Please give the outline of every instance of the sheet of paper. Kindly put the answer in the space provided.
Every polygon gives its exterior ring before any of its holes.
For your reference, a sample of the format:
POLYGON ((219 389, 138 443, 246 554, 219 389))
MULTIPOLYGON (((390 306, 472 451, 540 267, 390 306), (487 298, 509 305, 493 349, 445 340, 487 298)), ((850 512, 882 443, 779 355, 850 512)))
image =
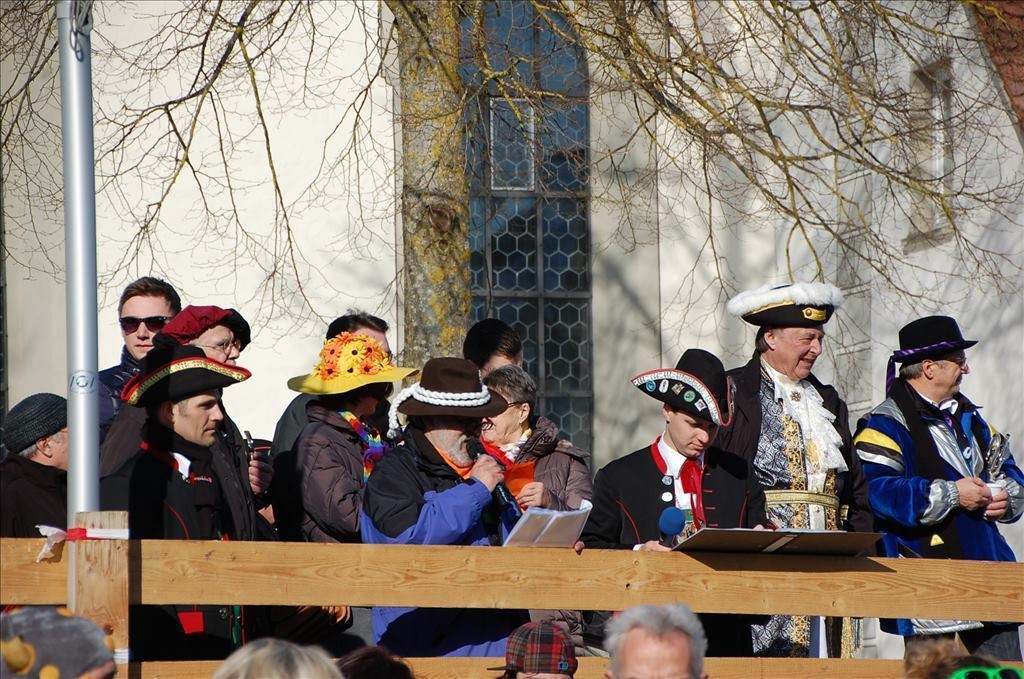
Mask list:
POLYGON ((588 518, 592 506, 589 501, 584 501, 579 510, 561 511, 538 508, 531 508, 526 511, 517 523, 505 541, 504 546, 519 547, 572 547, 579 538, 588 518))

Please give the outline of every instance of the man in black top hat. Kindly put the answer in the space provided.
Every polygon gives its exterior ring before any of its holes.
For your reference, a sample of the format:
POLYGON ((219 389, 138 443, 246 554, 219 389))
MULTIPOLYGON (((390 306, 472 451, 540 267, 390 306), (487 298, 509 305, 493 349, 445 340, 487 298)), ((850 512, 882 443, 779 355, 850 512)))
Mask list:
MULTIPOLYGON (((359 525, 364 544, 500 545, 516 519, 495 501, 494 491, 503 478, 499 464, 487 454, 477 455, 482 418, 499 414, 509 407, 504 398, 482 386, 478 368, 470 361, 457 358, 433 358, 424 365, 420 382, 400 392, 392 402, 390 438, 401 442, 383 455, 373 468, 365 489, 359 525), (408 416, 408 423, 404 430, 399 427, 398 413, 408 416)), ((500 656, 505 654, 507 635, 526 618, 515 611, 378 607, 373 610, 374 641, 397 654, 408 656, 500 656)))
MULTIPOLYGON (((1012 551, 997 529, 996 522, 1010 523, 1024 515, 1024 477, 998 432, 983 420, 976 406, 959 391, 963 376, 970 372, 965 351, 977 342, 964 339, 955 320, 946 316, 930 316, 911 322, 899 331, 900 349, 891 356, 887 373, 887 399, 862 418, 854 444, 868 480, 871 506, 883 537, 884 556, 896 557, 908 549, 927 558, 1015 561, 1012 551), (895 379, 894 363, 900 363, 899 377, 895 379)), ((908 647, 922 639, 959 634, 970 653, 983 653, 1007 660, 1021 660, 1017 624, 998 624, 958 620, 882 620, 882 630, 903 635, 908 647)))
MULTIPOLYGON (((221 538, 227 509, 214 468, 210 447, 216 442, 218 424, 224 416, 220 406, 221 389, 250 378, 248 370, 209 358, 200 348, 175 344, 155 348, 143 359, 140 372, 128 382, 121 395, 126 404, 146 409, 147 416, 139 453, 101 482, 101 498, 105 510, 129 510, 129 526, 132 539, 166 539, 209 540, 221 538)), ((185 658, 225 658, 243 639, 240 614, 227 608, 184 606, 144 606, 131 614, 133 657, 150 660, 185 658)))
MULTIPOLYGON (((768 285, 740 293, 728 302, 726 311, 757 327, 754 357, 744 366, 729 372, 736 384, 736 411, 734 421, 720 434, 719 446, 752 461, 757 478, 765 490, 768 519, 780 528, 871 531, 872 523, 866 488, 859 462, 851 453, 847 406, 833 386, 823 384, 811 372, 823 349, 824 327, 842 303, 842 294, 836 287, 822 283, 797 283, 779 286, 768 285)), ((774 616, 766 625, 755 628, 755 654, 771 656, 815 657, 852 655, 854 634, 842 634, 839 618, 828 622, 813 617, 774 616)))
MULTIPOLYGON (((767 523, 764 495, 748 460, 713 445, 720 428, 728 424, 732 415, 731 393, 722 363, 715 355, 700 349, 688 349, 673 368, 648 371, 633 378, 632 383, 644 393, 662 402, 665 430, 651 445, 611 462, 597 473, 594 484, 593 507, 581 538, 588 547, 665 552, 670 548, 660 542, 659 519, 667 508, 676 507, 692 518, 693 527, 747 528, 764 527, 767 523)), ((749 620, 737 616, 703 615, 704 625, 715 631, 709 635, 712 655, 749 656, 752 650, 749 620)), ((602 625, 607 616, 584 614, 591 619, 584 630, 588 645, 597 645, 603 637, 602 625)))

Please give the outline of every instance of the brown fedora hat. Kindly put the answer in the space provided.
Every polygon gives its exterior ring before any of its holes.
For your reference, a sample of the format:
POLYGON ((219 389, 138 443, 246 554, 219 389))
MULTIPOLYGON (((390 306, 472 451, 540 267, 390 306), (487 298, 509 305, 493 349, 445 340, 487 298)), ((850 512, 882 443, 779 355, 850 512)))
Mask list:
POLYGON ((429 359, 422 370, 420 382, 399 393, 393 405, 399 413, 409 416, 428 416, 489 417, 503 412, 508 405, 505 399, 482 385, 477 366, 467 359, 446 357, 429 359))

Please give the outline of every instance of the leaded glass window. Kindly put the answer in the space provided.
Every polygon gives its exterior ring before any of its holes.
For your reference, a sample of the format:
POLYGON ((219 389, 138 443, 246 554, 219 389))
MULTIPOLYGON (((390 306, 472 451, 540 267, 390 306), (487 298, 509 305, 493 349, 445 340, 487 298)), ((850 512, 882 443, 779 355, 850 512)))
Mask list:
POLYGON ((571 29, 556 13, 539 14, 530 0, 491 0, 484 4, 481 17, 467 17, 463 24, 463 55, 461 72, 476 94, 466 103, 468 176, 471 194, 471 279, 473 290, 473 321, 494 316, 512 325, 523 338, 525 367, 537 380, 540 393, 539 413, 552 419, 575 444, 590 449, 593 402, 591 363, 591 283, 590 260, 587 81, 585 63, 579 49, 565 38, 572 35, 571 29), (489 71, 514 73, 510 80, 488 79, 478 64, 487 62, 489 71))

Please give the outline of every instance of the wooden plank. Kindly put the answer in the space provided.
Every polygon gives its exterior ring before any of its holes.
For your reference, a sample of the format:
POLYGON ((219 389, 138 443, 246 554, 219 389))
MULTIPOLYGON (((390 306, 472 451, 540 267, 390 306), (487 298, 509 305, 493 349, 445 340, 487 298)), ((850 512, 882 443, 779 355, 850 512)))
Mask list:
POLYGON ((68 566, 67 559, 63 552, 63 545, 59 546, 53 559, 38 563, 34 561, 45 542, 43 538, 22 539, 0 538, 0 603, 7 605, 63 605, 67 603, 68 566))
POLYGON ((879 559, 776 555, 647 553, 613 550, 549 550, 464 547, 142 541, 140 550, 141 594, 144 603, 275 604, 332 604, 488 608, 563 608, 620 610, 636 604, 683 601, 699 612, 843 615, 862 617, 922 617, 971 619, 983 610, 992 621, 1024 621, 1024 564, 917 559, 879 559))
MULTIPOLYGON (((708 658, 705 663, 705 671, 715 679, 773 679, 779 677, 790 679, 820 679, 826 677, 869 679, 889 679, 903 675, 903 660, 849 659, 731 658, 708 658)), ((408 662, 418 679, 495 679, 501 676, 501 672, 490 672, 485 668, 501 666, 505 660, 501 658, 408 658, 408 662)), ((143 679, 209 679, 221 663, 214 661, 192 661, 188 662, 158 662, 134 663, 128 668, 119 669, 118 676, 139 677, 143 679)), ((608 660, 601 658, 584 657, 579 659, 579 668, 574 679, 603 679, 608 660)))
MULTIPOLYGON (((77 540, 72 546, 75 551, 74 560, 74 591, 68 600, 73 602, 73 611, 77 614, 90 619, 111 635, 114 643, 115 657, 128 659, 129 635, 129 540, 77 540)), ((76 526, 88 529, 123 529, 127 535, 128 525, 128 511, 110 512, 79 512, 76 518, 76 526)))
MULTIPOLYGON (((263 543, 142 541, 131 563, 132 573, 141 573, 141 583, 132 589, 132 602, 174 603, 190 597, 189 603, 405 605, 487 607, 567 607, 620 609, 636 604, 683 600, 699 611, 969 618, 984 609, 993 620, 1024 620, 1024 564, 913 559, 860 559, 771 555, 688 555, 587 550, 581 555, 565 550, 263 543), (529 562, 529 569, 508 566, 529 562)), ((42 540, 0 539, 0 602, 16 604, 61 604, 66 602, 66 562, 34 564, 42 540)))

